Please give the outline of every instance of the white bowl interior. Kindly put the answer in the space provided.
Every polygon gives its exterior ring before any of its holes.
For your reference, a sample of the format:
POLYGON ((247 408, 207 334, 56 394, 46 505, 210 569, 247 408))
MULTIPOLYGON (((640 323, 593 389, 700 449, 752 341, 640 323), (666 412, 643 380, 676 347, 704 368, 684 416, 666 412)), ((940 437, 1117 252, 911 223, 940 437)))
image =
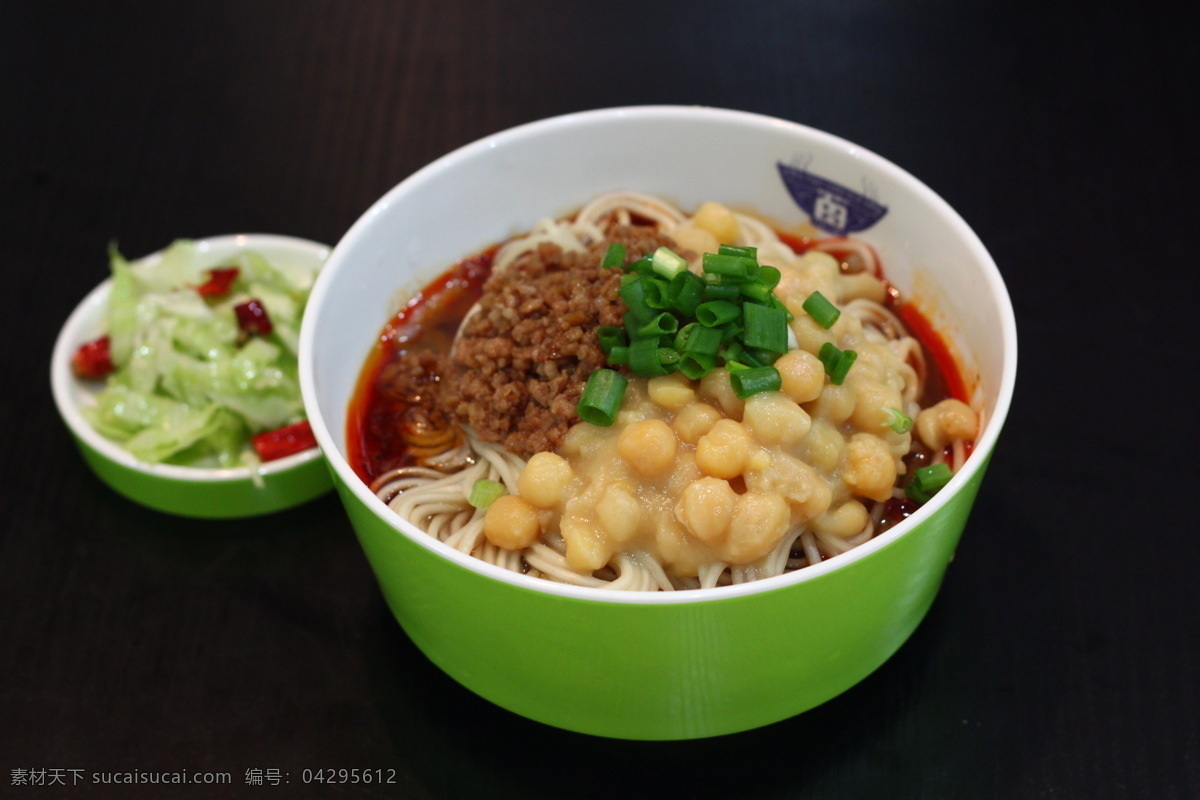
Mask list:
MULTIPOLYGON (((1011 304, 995 263, 967 224, 924 184, 886 160, 848 142, 797 124, 741 112, 691 107, 634 107, 572 114, 512 129, 459 149, 412 175, 372 206, 337 245, 315 286, 301 333, 301 382, 311 423, 331 465, 363 502, 385 516, 391 513, 362 485, 346 462, 346 412, 363 362, 386 322, 399 310, 402 300, 457 261, 531 227, 541 218, 568 214, 598 194, 625 188, 663 197, 689 211, 708 199, 756 212, 788 227, 809 220, 786 190, 776 164, 803 165, 814 174, 869 196, 888 207, 888 214, 860 235, 879 251, 888 278, 927 312, 959 353, 965 377, 988 413, 976 450, 989 453, 1006 414, 1015 380, 1016 336, 1011 304)), ((632 593, 577 589, 508 573, 459 554, 396 518, 396 527, 422 544, 477 570, 542 590, 597 599, 619 593, 627 602, 670 602, 669 596, 755 592, 789 581, 804 580, 872 552, 928 516, 942 504, 936 497, 905 523, 844 555, 794 573, 734 587, 681 593, 632 593)), ((979 465, 968 462, 944 496, 963 484, 979 465)))
MULTIPOLYGON (((82 415, 79 409, 95 403, 95 396, 104 382, 82 380, 76 377, 69 366, 77 347, 102 335, 112 280, 105 280, 88 294, 73 312, 59 333, 52 356, 51 373, 52 393, 61 416, 72 431, 108 459, 144 472, 184 481, 222 481, 247 479, 256 473, 261 476, 281 472, 321 457, 318 449, 312 449, 263 464, 256 468, 208 468, 146 463, 95 431, 82 415)), ((251 250, 259 253, 280 268, 312 273, 318 271, 329 257, 331 250, 327 246, 298 238, 267 234, 237 234, 195 240, 196 250, 216 262, 241 250, 251 250)), ((150 264, 162 257, 158 252, 137 260, 136 264, 150 264)))

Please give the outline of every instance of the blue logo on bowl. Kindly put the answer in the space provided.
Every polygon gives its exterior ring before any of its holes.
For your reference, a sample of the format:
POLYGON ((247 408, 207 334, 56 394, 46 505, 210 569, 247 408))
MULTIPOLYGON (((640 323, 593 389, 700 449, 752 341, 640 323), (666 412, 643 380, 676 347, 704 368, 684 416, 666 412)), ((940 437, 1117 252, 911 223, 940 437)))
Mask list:
POLYGON ((864 230, 872 226, 887 213, 888 208, 871 198, 808 171, 805 164, 798 167, 778 162, 777 167, 786 189, 796 204, 809 215, 814 225, 835 235, 843 236, 864 230))

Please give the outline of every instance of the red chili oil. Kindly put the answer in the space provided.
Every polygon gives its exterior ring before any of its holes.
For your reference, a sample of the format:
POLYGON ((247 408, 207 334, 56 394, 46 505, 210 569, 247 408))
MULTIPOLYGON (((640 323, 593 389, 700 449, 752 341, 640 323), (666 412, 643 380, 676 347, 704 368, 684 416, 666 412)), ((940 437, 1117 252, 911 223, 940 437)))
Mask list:
POLYGON ((491 269, 497 246, 459 262, 416 294, 386 326, 366 360, 349 407, 346 436, 349 462, 360 478, 369 485, 375 478, 397 467, 408 465, 411 461, 399 421, 403 419, 407 409, 404 402, 387 394, 381 387, 380 374, 390 361, 411 350, 448 351, 462 318, 477 301, 491 269))

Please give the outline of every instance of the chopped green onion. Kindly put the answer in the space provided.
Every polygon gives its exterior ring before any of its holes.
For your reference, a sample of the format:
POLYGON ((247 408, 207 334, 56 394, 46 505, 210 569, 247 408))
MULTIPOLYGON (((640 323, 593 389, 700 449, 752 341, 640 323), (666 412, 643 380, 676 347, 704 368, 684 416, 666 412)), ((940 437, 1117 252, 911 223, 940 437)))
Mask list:
POLYGON ((733 301, 739 298, 741 294, 741 286, 733 283, 724 284, 720 283, 706 283, 703 287, 703 296, 705 300, 722 300, 733 301))
POLYGON ((746 347, 743 351, 743 357, 749 359, 751 363, 757 362, 758 364, 765 365, 773 364, 780 354, 775 352, 759 348, 746 347))
POLYGON ((664 311, 643 324, 638 328, 637 339, 660 336, 666 334, 675 334, 678 329, 678 319, 673 315, 664 311))
POLYGON ((668 282, 657 277, 646 276, 642 278, 644 298, 647 306, 652 309, 659 310, 666 310, 670 308, 671 304, 668 296, 669 286, 668 282))
POLYGON ((706 273, 734 278, 750 278, 757 270, 757 264, 755 260, 743 256, 725 255, 707 253, 702 256, 702 267, 706 273))
POLYGON ((747 347, 767 350, 776 354, 781 354, 787 351, 787 324, 785 315, 775 308, 744 301, 742 308, 744 325, 743 342, 747 347))
POLYGON ((686 260, 665 246, 660 246, 652 256, 652 267, 655 272, 669 281, 681 273, 687 271, 688 265, 686 260))
POLYGON ((473 485, 467 501, 474 507, 485 511, 495 500, 507 493, 505 486, 498 481, 487 479, 478 479, 473 485))
POLYGON ((678 366, 679 371, 691 380, 697 380, 705 376, 715 365, 715 356, 691 351, 683 353, 678 366))
POLYGON ((631 263, 626 269, 626 273, 648 275, 653 274, 653 260, 652 255, 647 254, 631 263))
POLYGON ((631 312, 627 312, 621 316, 627 336, 630 342, 637 338, 637 334, 642 322, 631 312))
POLYGON ((696 275, 688 271, 684 271, 672 278, 667 290, 667 297, 673 309, 688 317, 694 316, 696 307, 705 299, 703 281, 696 275))
POLYGON ((692 330, 700 326, 695 322, 688 322, 679 328, 670 345, 677 351, 684 352, 686 342, 692 330))
POLYGON ((906 494, 909 498, 921 503, 928 502, 936 492, 947 484, 953 476, 952 469, 944 462, 920 468, 914 471, 913 478, 906 489, 906 494))
POLYGON ((608 247, 600 265, 603 269, 612 269, 622 266, 626 255, 626 248, 624 244, 617 242, 613 242, 608 247))
POLYGON ((632 273, 622 275, 618 294, 625 302, 627 307, 644 321, 659 311, 668 309, 671 304, 669 297, 669 283, 653 274, 647 275, 632 273))
POLYGON ((837 367, 833 375, 831 375, 831 381, 836 385, 840 385, 844 380, 857 358, 857 352, 853 350, 845 350, 842 354, 837 367))
POLYGON ((784 312, 786 319, 789 323, 795 319, 794 315, 779 298, 777 295, 772 294, 769 299, 769 305, 784 312))
POLYGON ((832 384, 839 385, 843 382, 849 370, 857 358, 857 353, 853 350, 842 351, 830 342, 826 342, 818 353, 818 357, 823 363, 832 384))
POLYGON ((730 244, 720 244, 718 250, 718 255, 736 256, 751 259, 757 262, 757 251, 756 247, 748 246, 738 246, 730 244))
POLYGON ((625 276, 632 277, 632 280, 622 280, 622 285, 618 291, 618 295, 625 303, 631 314, 640 322, 644 322, 654 317, 657 312, 647 303, 646 288, 649 282, 640 279, 635 276, 625 276))
POLYGON ((827 375, 832 373, 839 363, 842 351, 831 342, 826 342, 822 346, 818 354, 819 360, 823 363, 827 375))
POLYGON ((811 317, 824 329, 829 329, 837 320, 842 312, 818 291, 814 291, 803 303, 802 308, 811 317))
POLYGON ((754 301, 760 304, 767 304, 773 292, 771 287, 756 281, 741 284, 738 288, 741 295, 754 301))
POLYGON ((602 352, 607 356, 614 346, 628 345, 628 339, 625 329, 614 326, 602 326, 596 330, 602 352))
POLYGON ((691 323, 688 327, 686 338, 678 349, 682 352, 710 355, 716 355, 721 344, 722 335, 720 330, 691 323))
MULTIPOLYGON (((665 375, 677 370, 690 379, 699 379, 720 363, 732 372, 749 371, 746 381, 737 382, 746 395, 778 387, 779 376, 772 363, 789 347, 788 323, 795 317, 773 293, 781 278, 778 268, 760 265, 756 248, 722 244, 716 253, 703 253, 701 276, 690 272, 686 260, 665 246, 632 261, 622 274, 619 295, 628 310, 623 316, 624 330, 610 326, 598 336, 609 365, 627 365, 631 373, 641 376, 665 375)), ((836 358, 826 365, 832 376, 849 369, 856 355, 850 350, 845 354, 835 349, 836 358)), ((628 257, 627 251, 610 246, 601 266, 612 269, 628 257)))
POLYGON ((583 420, 592 424, 603 427, 611 426, 615 420, 627 383, 626 379, 614 370, 598 369, 589 376, 576 410, 577 415, 583 420))
POLYGON ((752 352, 743 346, 741 342, 734 340, 727 343, 719 350, 719 354, 725 361, 727 365, 732 364, 736 364, 740 366, 749 366, 753 367, 764 366, 764 363, 754 356, 752 352))
POLYGON ((914 421, 898 409, 886 406, 884 410, 887 416, 887 420, 886 424, 890 429, 899 434, 907 433, 911 428, 914 421))
POLYGON ((780 372, 773 366, 762 366, 760 367, 753 367, 732 371, 730 376, 732 387, 737 397, 743 399, 758 393, 768 391, 778 391, 782 384, 780 372))
POLYGON ((773 290, 778 285, 782 277, 780 270, 774 266, 766 265, 760 267, 758 272, 755 278, 756 282, 767 286, 773 290))
POLYGON ((637 376, 648 377, 668 374, 674 370, 680 355, 672 349, 659 347, 658 338, 647 338, 633 341, 629 348, 629 367, 637 376))
POLYGON ((736 320, 741 316, 741 309, 736 305, 730 302, 721 300, 703 302, 696 308, 696 318, 703 325, 710 327, 717 327, 736 320))

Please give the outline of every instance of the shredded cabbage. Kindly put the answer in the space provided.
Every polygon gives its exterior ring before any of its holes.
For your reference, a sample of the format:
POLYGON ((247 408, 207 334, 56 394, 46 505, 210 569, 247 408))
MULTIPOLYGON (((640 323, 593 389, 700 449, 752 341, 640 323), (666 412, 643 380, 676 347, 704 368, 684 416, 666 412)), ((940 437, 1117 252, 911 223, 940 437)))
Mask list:
POLYGON ((157 262, 130 264, 114 247, 109 248, 112 279, 106 322, 114 368, 94 405, 83 408, 84 415, 96 430, 144 461, 220 467, 258 464, 258 459, 249 445, 250 436, 304 420, 296 359, 301 317, 314 276, 309 272, 273 264, 257 252, 243 251, 216 262, 200 253, 191 241, 179 240, 170 245, 157 262), (234 307, 254 297, 266 308, 273 327, 270 336, 241 336, 234 307), (206 282, 209 269, 236 265, 240 271, 227 296, 205 299, 194 288, 206 282))

